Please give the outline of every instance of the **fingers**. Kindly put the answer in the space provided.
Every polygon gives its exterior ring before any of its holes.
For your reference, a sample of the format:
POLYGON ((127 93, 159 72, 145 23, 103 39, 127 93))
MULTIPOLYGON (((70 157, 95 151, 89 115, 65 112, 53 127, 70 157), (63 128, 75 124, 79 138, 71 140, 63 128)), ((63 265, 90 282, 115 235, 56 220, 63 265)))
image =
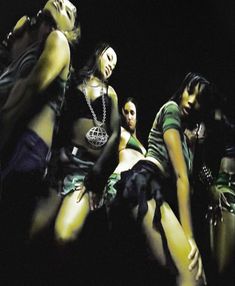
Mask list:
POLYGON ((195 246, 191 245, 191 250, 188 256, 189 259, 192 259, 195 255, 197 250, 195 246))
POLYGON ((86 191, 86 189, 84 185, 82 184, 78 184, 76 187, 75 191, 78 191, 77 202, 78 203, 80 202, 84 195, 86 191))
POLYGON ((202 262, 201 257, 197 260, 198 264, 198 268, 196 276, 196 281, 197 281, 201 278, 203 269, 202 266, 202 262))
POLYGON ((193 238, 189 238, 188 241, 190 245, 191 249, 189 255, 188 254, 188 259, 192 259, 194 256, 197 250, 196 244, 193 238))
POLYGON ((220 202, 216 205, 210 205, 208 206, 208 210, 205 216, 205 217, 209 222, 209 224, 214 226, 216 227, 219 222, 223 222, 223 215, 221 202, 219 201, 220 202))
POLYGON ((93 193, 92 192, 88 192, 89 202, 91 212, 92 211, 95 209, 95 206, 93 198, 93 193))
POLYGON ((200 259, 199 258, 199 252, 197 249, 196 251, 192 257, 191 256, 192 261, 189 266, 189 268, 190 272, 193 268, 195 268, 198 263, 200 259))
POLYGON ((198 262, 198 270, 196 276, 196 281, 197 281, 202 278, 203 281, 203 285, 207 285, 207 282, 205 274, 203 267, 202 261, 201 257, 199 257, 198 262))
POLYGON ((221 199, 224 204, 229 208, 231 207, 231 206, 224 194, 222 193, 221 195, 221 199))
POLYGON ((92 211, 93 211, 101 207, 103 201, 101 197, 100 198, 100 194, 97 194, 92 192, 88 192, 89 199, 90 209, 92 211))
POLYGON ((207 281, 206 276, 204 270, 202 274, 202 278, 205 286, 206 284, 207 286, 207 281))

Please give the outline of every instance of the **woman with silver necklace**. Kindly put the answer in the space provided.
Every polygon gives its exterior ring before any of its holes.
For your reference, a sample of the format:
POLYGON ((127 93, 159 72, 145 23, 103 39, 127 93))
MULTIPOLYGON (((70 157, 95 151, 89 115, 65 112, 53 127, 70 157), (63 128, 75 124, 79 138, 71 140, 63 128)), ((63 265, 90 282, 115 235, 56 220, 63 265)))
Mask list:
POLYGON ((78 78, 78 83, 71 88, 68 98, 67 104, 67 108, 61 128, 61 134, 66 142, 63 142, 60 154, 60 176, 59 180, 61 187, 62 203, 57 216, 55 224, 55 230, 56 240, 62 244, 66 244, 75 240, 81 231, 86 219, 91 211, 99 207, 104 187, 107 179, 115 167, 118 150, 119 136, 120 131, 117 95, 112 87, 106 83, 117 63, 117 56, 112 47, 105 43, 102 43, 96 48, 94 53, 83 68, 79 71, 78 78))

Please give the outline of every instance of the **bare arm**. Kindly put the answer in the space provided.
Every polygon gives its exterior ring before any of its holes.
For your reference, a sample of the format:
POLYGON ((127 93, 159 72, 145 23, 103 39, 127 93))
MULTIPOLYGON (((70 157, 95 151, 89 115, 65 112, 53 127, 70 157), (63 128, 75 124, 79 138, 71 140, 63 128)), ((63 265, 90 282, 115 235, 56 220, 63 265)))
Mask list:
POLYGON ((35 108, 42 102, 39 95, 51 84, 56 77, 60 76, 66 79, 69 70, 70 56, 69 45, 64 35, 58 31, 53 31, 47 38, 43 51, 37 63, 27 78, 17 81, 9 95, 8 99, 1 112, 0 123, 0 135, 1 141, 0 150, 2 151, 14 132, 19 126, 23 122, 30 119, 30 116, 35 108))
POLYGON ((111 98, 111 107, 110 128, 111 134, 108 141, 90 173, 89 173, 87 177, 86 184, 87 188, 92 191, 96 192, 102 191, 109 176, 113 171, 116 165, 118 158, 118 147, 120 135, 120 124, 118 108, 118 103, 117 96, 115 92, 112 88, 109 88, 109 95, 111 98))
POLYGON ((122 127, 121 126, 121 131, 119 145, 119 152, 124 149, 125 149, 129 139, 130 139, 130 133, 125 129, 122 127))
POLYGON ((184 231, 188 239, 189 238, 193 237, 193 232, 192 227, 190 205, 190 189, 185 160, 183 153, 181 140, 180 135, 178 130, 174 129, 168 129, 164 134, 164 139, 173 167, 176 177, 177 193, 179 209, 180 220, 184 231))

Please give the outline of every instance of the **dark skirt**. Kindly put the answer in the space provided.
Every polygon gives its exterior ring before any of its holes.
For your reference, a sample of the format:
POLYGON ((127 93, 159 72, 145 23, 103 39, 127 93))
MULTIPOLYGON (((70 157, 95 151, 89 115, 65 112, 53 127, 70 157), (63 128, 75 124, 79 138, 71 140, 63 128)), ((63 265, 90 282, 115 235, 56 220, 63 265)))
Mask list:
POLYGON ((50 151, 48 147, 45 143, 34 131, 30 130, 26 130, 21 136, 18 141, 15 149, 12 155, 8 161, 2 169, 0 173, 1 179, 2 193, 3 193, 10 188, 15 187, 22 190, 22 188, 31 187, 33 193, 37 186, 41 183, 45 176, 47 168, 47 164, 50 156, 50 151))
POLYGON ((121 178, 114 186, 117 190, 117 195, 114 203, 117 204, 120 202, 128 204, 130 207, 134 207, 138 205, 137 221, 140 222, 143 218, 147 212, 148 208, 147 201, 154 199, 156 202, 156 209, 153 222, 156 226, 160 221, 161 217, 160 212, 160 207, 163 202, 163 194, 162 196, 164 185, 166 180, 163 176, 161 172, 156 166, 155 164, 150 161, 145 160, 141 160, 135 164, 132 169, 121 173, 121 178))

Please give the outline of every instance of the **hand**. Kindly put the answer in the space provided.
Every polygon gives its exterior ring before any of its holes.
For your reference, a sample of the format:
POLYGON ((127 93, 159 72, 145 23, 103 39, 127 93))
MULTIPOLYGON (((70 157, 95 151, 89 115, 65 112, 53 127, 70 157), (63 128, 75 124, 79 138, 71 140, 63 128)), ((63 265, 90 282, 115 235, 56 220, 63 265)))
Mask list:
POLYGON ((197 282, 201 277, 203 279, 204 285, 207 285, 206 279, 203 267, 202 262, 201 256, 195 241, 193 238, 189 238, 188 240, 191 247, 191 250, 188 256, 188 260, 189 258, 191 261, 189 265, 189 271, 192 271, 196 266, 197 268, 196 278, 197 282))
POLYGON ((206 218, 209 222, 210 224, 216 226, 220 220, 221 223, 223 220, 223 214, 222 209, 223 211, 223 205, 224 205, 228 208, 230 208, 230 205, 227 200, 223 192, 221 191, 220 190, 218 186, 213 185, 210 189, 210 197, 211 197, 209 206, 206 214, 206 218))
POLYGON ((86 192, 86 189, 83 183, 82 182, 78 182, 80 183, 75 184, 75 191, 78 191, 77 202, 78 203, 80 202, 86 192))
POLYGON ((100 208, 103 204, 103 198, 102 194, 92 192, 88 192, 89 199, 90 209, 92 211, 94 211, 100 208))

